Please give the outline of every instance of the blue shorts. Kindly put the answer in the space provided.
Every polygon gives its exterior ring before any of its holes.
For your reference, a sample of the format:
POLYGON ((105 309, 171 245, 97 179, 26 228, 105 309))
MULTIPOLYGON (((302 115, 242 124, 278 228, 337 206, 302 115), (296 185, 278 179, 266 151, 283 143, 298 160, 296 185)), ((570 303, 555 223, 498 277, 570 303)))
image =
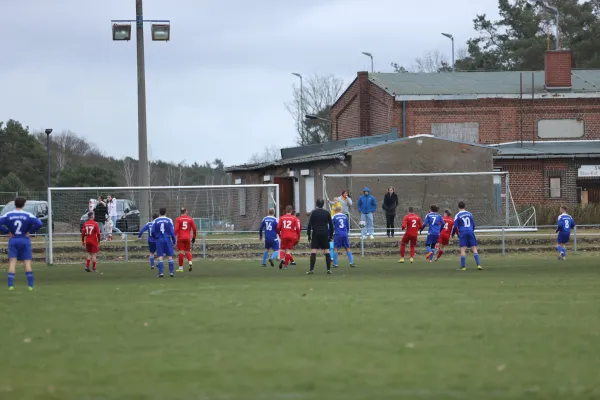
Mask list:
POLYGON ((156 253, 157 249, 156 242, 148 242, 148 249, 150 253, 156 253))
POLYGON ((560 244, 567 244, 570 238, 570 232, 559 232, 557 238, 557 243, 560 244))
POLYGON ((32 248, 30 239, 28 238, 16 237, 18 238, 10 238, 8 244, 8 258, 10 259, 15 258, 20 261, 32 260, 32 248))
POLYGON ((468 247, 468 248, 477 246, 477 241, 474 233, 472 232, 467 232, 465 233, 461 233, 459 237, 459 246, 462 247, 468 247))
POLYGON ((434 246, 438 243, 439 239, 439 234, 429 234, 427 235, 426 244, 430 246, 434 246))
POLYGON ((173 245, 170 239, 159 239, 156 243, 156 252, 159 257, 163 257, 166 256, 171 257, 175 254, 174 253, 173 245))
POLYGON ((280 249, 279 239, 266 239, 265 237, 265 249, 267 250, 271 249, 274 251, 276 251, 280 249))
POLYGON ((335 249, 348 248, 350 248, 350 245, 348 236, 334 236, 334 240, 333 244, 335 249))

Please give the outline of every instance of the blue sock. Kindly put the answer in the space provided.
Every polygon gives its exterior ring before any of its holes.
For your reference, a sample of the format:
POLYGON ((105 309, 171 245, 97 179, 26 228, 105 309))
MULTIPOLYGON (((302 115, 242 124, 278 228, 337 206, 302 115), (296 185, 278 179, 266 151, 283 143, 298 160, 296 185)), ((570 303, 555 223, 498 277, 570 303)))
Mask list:
POLYGON ((428 253, 432 251, 430 246, 428 245, 427 244, 426 249, 428 252, 428 253))
POLYGON ((348 251, 347 254, 349 261, 350 264, 354 264, 353 257, 353 255, 351 251, 348 251))
POLYGON ((30 272, 26 272, 26 275, 29 288, 34 286, 34 276, 32 271, 28 271, 30 272))
POLYGON ((174 260, 168 260, 168 262, 169 270, 170 274, 174 274, 175 270, 175 267, 174 260))
POLYGON ((268 257, 268 250, 265 250, 263 254, 262 263, 262 265, 265 265, 268 257))
POLYGON ((566 256, 567 251, 566 247, 562 246, 563 256, 566 256))
POLYGON ((159 260, 158 263, 158 273, 159 275, 163 275, 164 271, 164 264, 163 260, 159 260))
POLYGON ((466 256, 461 256, 461 268, 466 268, 466 256))
POLYGON ((332 260, 333 258, 333 263, 334 265, 338 265, 338 252, 333 252, 333 255, 332 260))
POLYGON ((271 256, 271 259, 274 260, 278 258, 279 252, 278 250, 275 250, 271 256))
POLYGON ((474 254, 474 258, 476 262, 477 266, 478 266, 482 265, 480 263, 480 259, 479 254, 474 254))
POLYGON ((154 268, 155 263, 155 259, 154 256, 151 255, 149 258, 150 267, 153 268, 154 268))
POLYGON ((14 283, 15 273, 10 273, 10 272, 7 274, 8 278, 8 287, 10 287, 14 286, 14 283))

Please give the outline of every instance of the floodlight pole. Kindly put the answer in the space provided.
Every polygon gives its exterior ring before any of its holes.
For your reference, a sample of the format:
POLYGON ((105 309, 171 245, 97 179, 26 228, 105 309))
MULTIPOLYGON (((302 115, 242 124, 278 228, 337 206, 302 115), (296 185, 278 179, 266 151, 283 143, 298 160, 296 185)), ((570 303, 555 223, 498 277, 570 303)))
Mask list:
MULTIPOLYGON (((148 151, 147 128, 146 100, 145 63, 143 7, 142 0, 136 0, 136 23, 137 65, 138 113, 138 139, 139 167, 138 171, 139 177, 139 186, 145 187, 150 186, 148 151)), ((140 214, 144 222, 149 221, 150 214, 149 205, 149 193, 146 191, 141 191, 138 206, 140 210, 140 214)))

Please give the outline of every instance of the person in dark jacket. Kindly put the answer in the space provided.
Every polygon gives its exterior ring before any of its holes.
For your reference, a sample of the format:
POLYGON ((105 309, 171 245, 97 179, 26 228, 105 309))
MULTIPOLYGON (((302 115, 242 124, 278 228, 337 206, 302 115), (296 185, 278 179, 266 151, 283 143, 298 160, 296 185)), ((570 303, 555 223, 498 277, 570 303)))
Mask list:
POLYGON ((382 207, 385 212, 386 218, 386 229, 387 237, 394 237, 394 221, 396 213, 396 209, 398 206, 398 197, 393 187, 389 187, 387 192, 384 197, 382 207))
POLYGON ((98 200, 94 209, 95 220, 100 227, 101 232, 103 241, 105 238, 105 232, 104 225, 105 225, 108 212, 108 208, 105 201, 103 200, 102 196, 98 196, 98 200))

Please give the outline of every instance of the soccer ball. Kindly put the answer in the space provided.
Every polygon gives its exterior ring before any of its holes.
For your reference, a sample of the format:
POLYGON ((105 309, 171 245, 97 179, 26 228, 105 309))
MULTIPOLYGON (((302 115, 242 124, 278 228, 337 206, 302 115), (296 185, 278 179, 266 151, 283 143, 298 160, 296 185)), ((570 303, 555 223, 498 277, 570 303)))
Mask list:
POLYGON ((365 221, 363 221, 361 220, 358 225, 360 226, 358 227, 364 228, 366 225, 365 221))

